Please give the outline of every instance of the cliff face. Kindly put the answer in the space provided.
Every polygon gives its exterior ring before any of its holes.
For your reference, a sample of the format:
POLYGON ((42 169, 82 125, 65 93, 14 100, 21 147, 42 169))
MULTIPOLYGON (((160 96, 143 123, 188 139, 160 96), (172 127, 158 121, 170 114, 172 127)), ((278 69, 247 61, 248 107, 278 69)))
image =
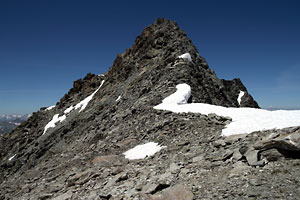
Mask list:
MULTIPOLYGON (((244 185, 244 179, 225 182, 229 176, 238 176, 245 170, 259 175, 259 171, 248 166, 260 166, 258 158, 249 164, 246 153, 259 157, 252 144, 260 138, 252 136, 240 136, 224 142, 219 133, 230 120, 213 114, 208 116, 190 113, 180 114, 152 109, 166 97, 175 92, 177 84, 185 83, 191 86, 192 92, 189 102, 207 103, 229 107, 259 107, 238 78, 231 81, 218 79, 187 36, 176 23, 165 19, 157 19, 153 24, 144 29, 141 35, 137 37, 132 47, 123 53, 118 55, 109 71, 103 75, 88 74, 85 78, 75 81, 72 89, 52 108, 42 108, 12 132, 0 136, 0 199, 20 198, 25 199, 45 199, 49 198, 66 199, 86 198, 95 199, 149 199, 170 198, 177 192, 184 194, 185 198, 213 198, 213 194, 248 197, 248 193, 235 187, 244 185), (153 140, 165 147, 155 156, 145 160, 131 161, 125 159, 124 152, 133 147, 153 140), (217 191, 216 184, 227 189, 217 191), (231 171, 234 163, 236 172, 231 171), (154 196, 161 193, 162 197, 154 196)), ((276 158, 283 159, 282 154, 273 152, 276 158)), ((268 172, 277 169, 275 164, 268 172)), ((291 133, 298 129, 289 130, 284 131, 291 133)), ((282 163, 286 167, 292 163, 282 163)), ((277 176, 285 176, 284 171, 277 176)), ((252 189, 259 185, 254 183, 252 189)))

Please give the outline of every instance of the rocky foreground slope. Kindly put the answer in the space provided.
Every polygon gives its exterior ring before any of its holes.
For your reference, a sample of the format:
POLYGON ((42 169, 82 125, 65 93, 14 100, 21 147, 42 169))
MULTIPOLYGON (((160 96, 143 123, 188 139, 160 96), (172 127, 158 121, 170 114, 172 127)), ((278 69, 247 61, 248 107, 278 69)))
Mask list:
POLYGON ((152 109, 166 97, 175 92, 177 84, 186 83, 191 86, 193 92, 188 102, 199 102, 230 107, 259 107, 238 78, 231 81, 218 79, 187 36, 175 22, 159 18, 153 24, 144 29, 131 48, 118 55, 109 71, 103 75, 87 74, 86 78, 75 81, 72 89, 52 108, 42 108, 12 132, 0 136, 0 199, 141 199, 150 200, 171 199, 176 200, 213 199, 297 199, 300 195, 300 163, 299 159, 300 143, 300 127, 252 133, 248 135, 235 135, 224 138, 220 134, 225 125, 230 123, 231 119, 211 114, 207 116, 193 113, 174 113, 167 111, 152 109), (155 142, 164 147, 159 152, 144 159, 130 160, 125 158, 123 153, 136 146, 149 142, 155 142), (244 96, 240 96, 242 90, 244 96))

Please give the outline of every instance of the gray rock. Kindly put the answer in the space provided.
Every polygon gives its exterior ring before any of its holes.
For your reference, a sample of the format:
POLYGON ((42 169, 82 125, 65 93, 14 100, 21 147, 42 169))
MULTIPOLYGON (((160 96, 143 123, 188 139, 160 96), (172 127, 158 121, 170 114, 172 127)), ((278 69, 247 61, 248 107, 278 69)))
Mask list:
POLYGON ((115 176, 117 177, 113 178, 115 179, 115 183, 116 182, 124 181, 128 179, 128 175, 125 171, 124 173, 121 173, 115 176))
POLYGON ((101 192, 99 194, 98 192, 98 197, 99 195, 100 199, 107 200, 111 199, 112 195, 110 194, 108 193, 110 192, 103 192, 105 193, 101 192))
POLYGON ((192 159, 192 162, 199 162, 203 160, 204 160, 204 156, 202 155, 195 157, 192 159))
POLYGON ((122 156, 114 155, 107 155, 103 156, 97 156, 91 161, 92 163, 93 164, 97 166, 103 167, 116 166, 120 166, 125 162, 122 156))
POLYGON ((194 196, 194 195, 189 188, 183 185, 176 185, 164 191, 162 195, 163 199, 170 200, 193 200, 194 196))
POLYGON ((73 198, 72 197, 72 193, 73 192, 69 191, 63 194, 61 194, 57 196, 54 198, 51 199, 55 200, 65 200, 73 198))
POLYGON ((279 152, 276 148, 271 148, 273 149, 270 149, 263 151, 260 153, 261 157, 266 159, 266 160, 270 162, 273 161, 277 161, 283 159, 284 159, 284 155, 279 152))
POLYGON ((163 191, 164 192, 160 195, 157 195, 148 197, 149 200, 192 200, 194 199, 194 195, 189 189, 189 188, 183 185, 176 185, 174 186, 169 188, 163 191))
POLYGON ((169 169, 168 170, 169 172, 173 172, 178 170, 182 167, 179 166, 175 163, 171 163, 169 169))
POLYGON ((234 134, 236 135, 231 135, 225 138, 224 141, 226 144, 231 144, 241 139, 242 138, 243 138, 247 135, 245 134, 234 134))
POLYGON ((245 156, 249 165, 252 166, 262 166, 264 165, 264 161, 263 160, 259 160, 259 152, 258 150, 250 149, 245 153, 245 156))
POLYGON ((230 171, 228 178, 239 177, 242 175, 246 174, 250 171, 250 167, 248 165, 241 161, 236 162, 233 166, 233 169, 231 170, 230 171))
POLYGON ((222 158, 223 162, 224 161, 232 157, 234 153, 235 152, 229 149, 225 149, 227 150, 223 153, 222 158))
POLYGON ((247 195, 249 196, 247 197, 256 197, 260 195, 260 192, 256 190, 250 190, 252 191, 248 191, 247 195))
POLYGON ((227 145, 226 144, 224 140, 222 139, 220 139, 213 142, 214 147, 219 147, 227 145))
POLYGON ((239 148, 239 152, 243 155, 248 151, 249 147, 247 146, 242 146, 239 148))
POLYGON ((254 148, 261 151, 263 156, 266 160, 271 161, 276 161, 281 159, 285 157, 290 158, 300 158, 300 132, 299 128, 290 128, 286 129, 281 130, 283 131, 272 132, 267 135, 261 140, 257 142, 253 145, 254 148))
POLYGON ((163 183, 159 183, 157 184, 149 184, 145 185, 142 189, 142 192, 146 194, 155 194, 155 193, 164 189, 170 186, 168 185, 170 184, 163 183))
POLYGON ((241 160, 243 156, 238 149, 235 149, 232 156, 232 161, 235 162, 241 160))
POLYGON ((54 195, 50 193, 45 193, 47 194, 43 194, 39 195, 38 199, 41 200, 49 199, 54 195))

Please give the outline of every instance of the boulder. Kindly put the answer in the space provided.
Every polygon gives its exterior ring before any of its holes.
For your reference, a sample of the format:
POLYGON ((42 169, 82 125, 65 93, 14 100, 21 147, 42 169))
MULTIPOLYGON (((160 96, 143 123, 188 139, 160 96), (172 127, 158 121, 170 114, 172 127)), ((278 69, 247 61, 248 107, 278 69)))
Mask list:
POLYGON ((144 199, 147 200, 192 200, 194 199, 194 195, 189 188, 183 185, 179 184, 180 185, 176 185, 165 190, 163 192, 161 195, 156 195, 148 196, 144 199))
POLYGON ((285 153, 288 157, 288 154, 292 154, 292 156, 298 152, 299 154, 300 148, 300 130, 295 130, 297 131, 289 133, 285 132, 277 134, 272 133, 268 135, 264 138, 253 145, 255 149, 262 151, 266 151, 266 150, 275 148, 276 149, 281 153, 285 153))

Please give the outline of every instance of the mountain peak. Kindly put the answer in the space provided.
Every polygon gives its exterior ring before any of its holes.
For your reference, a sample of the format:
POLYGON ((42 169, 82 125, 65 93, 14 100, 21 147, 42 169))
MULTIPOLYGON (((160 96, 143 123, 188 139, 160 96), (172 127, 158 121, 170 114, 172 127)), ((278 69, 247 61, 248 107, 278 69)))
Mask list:
POLYGON ((166 19, 162 18, 158 18, 155 22, 147 27, 142 31, 141 35, 137 37, 131 49, 131 55, 140 57, 141 58, 151 59, 159 55, 161 55, 164 59, 168 59, 168 57, 172 56, 176 57, 187 52, 189 52, 193 58, 198 54, 196 48, 183 30, 181 30, 176 22, 166 19))
MULTIPOLYGON (((42 108, 36 112, 25 122, 11 132, 0 136, 0 190, 9 195, 10 199, 27 199, 43 199, 55 197, 62 200, 62 195, 78 189, 84 196, 87 188, 106 192, 116 188, 115 186, 133 178, 132 184, 136 184, 140 177, 135 180, 135 174, 139 171, 134 162, 128 162, 123 154, 130 148, 142 144, 162 144, 163 146, 155 146, 162 150, 162 157, 157 157, 153 164, 162 163, 157 169, 164 169, 169 170, 169 166, 175 168, 174 172, 181 168, 174 163, 174 155, 178 155, 176 163, 185 162, 190 150, 195 157, 208 150, 215 154, 214 145, 208 145, 207 138, 213 144, 212 140, 220 138, 220 132, 230 119, 217 116, 204 116, 199 114, 187 113, 180 114, 153 109, 178 89, 182 90, 188 89, 188 94, 184 96, 182 103, 192 102, 205 103, 229 107, 259 107, 239 79, 226 81, 218 78, 198 52, 196 48, 185 32, 178 27, 177 23, 160 17, 152 24, 145 28, 135 41, 132 47, 117 56, 111 68, 103 75, 88 74, 85 78, 75 81, 72 88, 54 107, 42 108), (180 149, 184 146, 190 146, 182 152, 186 155, 181 157, 180 149), (33 190, 28 184, 28 180, 35 184, 33 190), (195 148, 199 144, 203 146, 195 148), (88 185, 96 183, 100 185, 88 185), (167 149, 164 153, 165 145, 167 149)), ((143 177, 152 177, 148 168, 142 170, 143 177)), ((226 159, 234 153, 219 152, 215 155, 224 155, 226 159)), ((112 196, 127 193, 123 191, 111 191, 112 196)), ((152 193, 167 185, 154 186, 152 193)), ((139 166, 148 167, 151 159, 139 166)), ((141 188, 133 191, 133 195, 139 195, 141 188)), ((109 195, 101 194, 106 199, 110 199, 109 195)), ((125 191, 132 191, 128 184, 125 191)), ((147 182, 142 182, 136 185, 142 185, 147 182)), ((97 199, 96 196, 88 199, 97 199)), ((161 180, 158 176, 155 180, 161 180)), ((135 199, 129 197, 125 199, 135 199)))
MULTIPOLYGON (((192 88, 192 96, 191 101, 231 107, 258 107, 258 105, 248 93, 241 81, 230 81, 220 80, 213 71, 209 67, 205 59, 199 55, 197 49, 184 31, 180 29, 176 22, 162 18, 158 18, 154 23, 146 27, 136 39, 132 47, 128 49, 123 53, 118 55, 108 73, 108 82, 112 84, 127 84, 127 81, 134 82, 135 89, 131 91, 130 99, 134 96, 140 97, 141 95, 145 95, 145 91, 149 91, 146 93, 152 97, 148 99, 159 99, 172 92, 170 86, 174 87, 178 84, 183 83, 189 84, 192 88), (241 103, 237 101, 240 91, 246 91, 241 103), (142 84, 144 87, 137 87, 142 84)), ((154 101, 149 105, 152 105, 158 102, 154 101)), ((136 99, 131 101, 134 102, 139 101, 136 99)))
POLYGON ((193 62, 197 63, 199 67, 208 68, 208 66, 204 58, 200 56, 196 48, 183 30, 180 29, 176 22, 166 19, 162 18, 158 18, 154 23, 146 27, 142 32, 136 39, 133 44, 131 48, 127 49, 124 53, 118 54, 112 66, 109 71, 109 78, 112 79, 123 80, 130 76, 131 72, 139 70, 144 70, 144 68, 148 68, 160 66, 166 66, 170 63, 175 61, 181 54, 189 53, 191 58, 192 58, 193 62))

